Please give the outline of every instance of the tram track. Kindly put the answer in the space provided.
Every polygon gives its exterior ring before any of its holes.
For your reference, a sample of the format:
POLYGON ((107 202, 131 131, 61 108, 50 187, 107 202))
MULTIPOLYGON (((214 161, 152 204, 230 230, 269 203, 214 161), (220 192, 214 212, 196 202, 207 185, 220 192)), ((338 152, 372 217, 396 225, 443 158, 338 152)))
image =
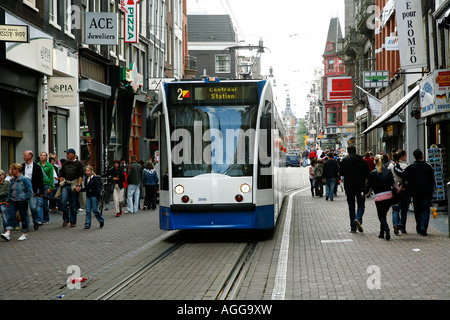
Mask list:
MULTIPOLYGON (((250 242, 245 244, 237 261, 233 265, 230 270, 220 283, 218 288, 212 299, 215 300, 235 300, 243 280, 247 273, 251 260, 259 242, 250 242)), ((148 263, 124 278, 106 290, 95 298, 95 300, 108 300, 113 299, 118 296, 121 292, 125 291, 151 271, 158 265, 173 255, 178 250, 184 247, 187 243, 176 243, 169 247, 148 263)))

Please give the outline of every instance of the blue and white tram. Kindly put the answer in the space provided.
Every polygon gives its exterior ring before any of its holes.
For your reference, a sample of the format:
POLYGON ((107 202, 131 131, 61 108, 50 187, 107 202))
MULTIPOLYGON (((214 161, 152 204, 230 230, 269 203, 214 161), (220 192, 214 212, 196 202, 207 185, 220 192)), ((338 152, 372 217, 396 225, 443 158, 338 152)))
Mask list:
POLYGON ((161 85, 158 105, 154 107, 147 121, 147 137, 159 139, 160 145, 159 173, 160 181, 160 228, 164 230, 203 229, 270 229, 274 228, 281 209, 285 191, 285 168, 284 127, 274 104, 270 82, 263 80, 243 80, 223 81, 213 78, 202 81, 194 80, 184 80, 165 83, 161 85))

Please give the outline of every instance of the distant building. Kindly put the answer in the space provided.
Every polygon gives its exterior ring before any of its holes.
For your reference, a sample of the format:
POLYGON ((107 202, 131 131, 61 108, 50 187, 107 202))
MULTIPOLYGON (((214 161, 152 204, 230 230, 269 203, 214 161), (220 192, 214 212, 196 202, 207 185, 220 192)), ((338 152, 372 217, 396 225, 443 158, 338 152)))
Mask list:
POLYGON ((196 78, 200 78, 205 74, 209 76, 214 76, 223 79, 234 79, 238 78, 239 70, 236 60, 236 56, 235 51, 226 48, 238 46, 238 40, 232 20, 229 15, 188 15, 188 48, 190 57, 195 57, 197 62, 197 73, 196 78))

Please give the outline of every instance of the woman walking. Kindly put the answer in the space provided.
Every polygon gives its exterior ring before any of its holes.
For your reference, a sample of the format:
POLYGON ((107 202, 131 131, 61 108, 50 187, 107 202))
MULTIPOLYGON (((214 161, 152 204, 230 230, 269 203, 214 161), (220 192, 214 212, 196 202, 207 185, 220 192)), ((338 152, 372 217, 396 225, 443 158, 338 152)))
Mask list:
POLYGON ((314 168, 317 162, 317 161, 315 158, 311 160, 311 166, 309 168, 309 178, 311 187, 311 191, 313 198, 314 196, 315 178, 314 168))
POLYGON ((99 210, 98 209, 98 202, 101 198, 101 194, 100 183, 98 179, 93 170, 92 166, 88 165, 85 169, 86 176, 85 181, 85 187, 80 190, 80 192, 86 192, 86 208, 85 229, 89 229, 91 225, 91 209, 100 224, 101 229, 104 225, 104 219, 99 210))
POLYGON ((21 173, 23 167, 21 164, 15 163, 9 167, 13 177, 10 182, 10 189, 6 201, 6 205, 8 208, 8 218, 6 230, 0 237, 8 241, 10 241, 10 231, 14 229, 16 218, 16 213, 18 209, 21 220, 23 235, 17 239, 21 241, 28 239, 29 224, 28 223, 29 220, 27 215, 28 211, 28 203, 32 195, 33 191, 31 180, 25 177, 21 173))
POLYGON ((119 217, 122 213, 122 206, 124 199, 124 187, 125 177, 123 169, 121 167, 121 163, 119 159, 114 160, 113 168, 109 170, 106 175, 112 179, 114 188, 113 189, 113 195, 116 217, 119 217))
POLYGON ((390 231, 389 226, 387 222, 387 214, 391 206, 393 194, 392 191, 394 183, 394 179, 391 171, 384 167, 383 156, 381 155, 376 155, 375 160, 376 168, 370 173, 366 190, 366 194, 372 188, 375 195, 375 202, 377 210, 378 217, 380 222, 380 231, 379 238, 385 238, 386 240, 390 240, 390 231))

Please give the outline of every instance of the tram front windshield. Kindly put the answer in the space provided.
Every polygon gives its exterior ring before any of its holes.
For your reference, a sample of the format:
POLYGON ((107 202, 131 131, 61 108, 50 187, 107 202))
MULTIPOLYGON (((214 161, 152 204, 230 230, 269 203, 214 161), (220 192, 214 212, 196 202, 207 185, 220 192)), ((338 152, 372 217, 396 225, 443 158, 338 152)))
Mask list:
POLYGON ((168 107, 171 138, 172 164, 173 177, 193 177, 203 174, 214 173, 232 176, 251 176, 253 172, 253 155, 258 105, 211 106, 187 105, 172 105, 168 107))

